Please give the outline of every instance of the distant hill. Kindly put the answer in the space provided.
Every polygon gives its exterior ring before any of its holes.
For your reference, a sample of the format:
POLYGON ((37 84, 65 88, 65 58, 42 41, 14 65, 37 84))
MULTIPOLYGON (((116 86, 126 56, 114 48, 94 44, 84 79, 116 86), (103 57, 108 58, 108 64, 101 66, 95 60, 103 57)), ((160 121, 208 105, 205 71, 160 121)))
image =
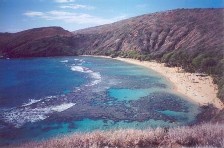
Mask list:
POLYGON ((7 57, 24 57, 45 56, 53 56, 68 55, 73 53, 67 42, 67 39, 66 41, 61 39, 62 38, 67 38, 72 36, 71 32, 67 31, 60 27, 44 27, 42 28, 36 28, 19 32, 17 33, 0 33, 0 48, 3 55, 7 57))
POLYGON ((0 55, 7 57, 26 57, 49 56, 58 56, 84 54, 105 55, 115 57, 117 56, 133 58, 141 60, 151 60, 153 59, 161 62, 165 62, 168 66, 179 66, 188 71, 206 73, 212 75, 219 86, 219 96, 224 102, 224 77, 223 75, 224 69, 224 9, 180 9, 144 15, 124 20, 110 24, 79 30, 72 33, 57 27, 36 28, 12 34, 8 33, 0 33, 0 55))

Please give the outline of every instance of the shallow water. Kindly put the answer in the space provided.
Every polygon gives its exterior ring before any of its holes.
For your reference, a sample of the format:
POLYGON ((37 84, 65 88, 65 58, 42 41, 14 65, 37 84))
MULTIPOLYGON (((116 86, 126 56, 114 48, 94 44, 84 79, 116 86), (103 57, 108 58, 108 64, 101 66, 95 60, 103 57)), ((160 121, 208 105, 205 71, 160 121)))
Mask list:
POLYGON ((97 130, 106 130, 124 128, 134 128, 143 129, 151 127, 166 127, 184 125, 193 122, 198 112, 198 106, 189 102, 183 97, 173 91, 172 86, 166 79, 154 71, 138 66, 111 59, 91 57, 62 57, 58 58, 44 58, 26 59, 0 60, 0 97, 1 105, 0 124, 1 144, 5 143, 20 142, 30 140, 40 140, 75 132, 87 132, 97 130))

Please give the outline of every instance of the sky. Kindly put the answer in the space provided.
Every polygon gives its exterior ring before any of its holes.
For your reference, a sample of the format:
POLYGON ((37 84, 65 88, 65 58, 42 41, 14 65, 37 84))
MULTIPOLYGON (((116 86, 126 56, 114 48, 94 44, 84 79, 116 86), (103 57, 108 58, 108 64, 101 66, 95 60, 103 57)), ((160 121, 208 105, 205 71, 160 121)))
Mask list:
POLYGON ((0 0, 0 32, 17 32, 28 29, 40 27, 55 26, 60 26, 67 30, 72 31, 85 28, 106 24, 118 21, 124 19, 136 16, 150 13, 163 11, 181 8, 224 8, 224 0, 0 0))

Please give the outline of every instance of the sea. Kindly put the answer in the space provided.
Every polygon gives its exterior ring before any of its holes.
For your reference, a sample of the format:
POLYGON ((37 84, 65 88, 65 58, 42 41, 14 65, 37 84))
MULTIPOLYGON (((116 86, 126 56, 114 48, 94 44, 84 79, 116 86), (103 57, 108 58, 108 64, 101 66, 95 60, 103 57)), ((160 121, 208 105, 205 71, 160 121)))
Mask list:
POLYGON ((198 105, 188 101, 188 98, 176 92, 172 83, 158 73, 144 67, 138 66, 113 59, 97 57, 83 56, 76 56, 72 57, 29 58, 11 59, 0 59, 0 145, 45 140, 52 138, 83 132, 91 132, 97 130, 111 130, 132 128, 137 129, 172 127, 187 125, 195 122, 199 109, 198 105))

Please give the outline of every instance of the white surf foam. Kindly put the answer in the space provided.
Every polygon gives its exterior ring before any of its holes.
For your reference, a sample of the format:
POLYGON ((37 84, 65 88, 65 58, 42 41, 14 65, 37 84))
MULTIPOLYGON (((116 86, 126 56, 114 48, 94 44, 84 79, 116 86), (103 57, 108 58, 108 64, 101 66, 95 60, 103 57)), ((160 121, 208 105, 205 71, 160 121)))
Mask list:
MULTIPOLYGON (((36 103, 43 100, 47 100, 58 97, 56 96, 48 96, 37 100, 35 99, 29 99, 29 102, 27 103, 25 103, 21 106, 28 106, 32 104, 36 103)), ((44 103, 43 101, 42 103, 44 103)))
POLYGON ((56 106, 52 107, 51 109, 54 111, 61 112, 70 108, 76 104, 74 103, 66 103, 56 106))
POLYGON ((73 59, 76 61, 81 63, 76 64, 79 65, 81 65, 86 62, 82 59, 73 59))
POLYGON ((101 76, 99 72, 93 72, 92 74, 91 72, 91 76, 94 80, 88 85, 91 86, 95 85, 101 82, 101 76))
POLYGON ((21 106, 28 106, 37 102, 41 101, 41 98, 40 100, 30 99, 28 103, 25 103, 21 106))
POLYGON ((81 72, 85 72, 84 69, 84 67, 80 66, 71 66, 71 70, 74 71, 81 72))
POLYGON ((101 76, 99 72, 95 72, 91 70, 88 68, 82 66, 72 65, 71 68, 72 71, 83 72, 81 73, 86 73, 90 74, 90 76, 93 80, 91 83, 86 85, 87 86, 92 86, 97 84, 101 82, 101 76))
POLYGON ((65 63, 69 62, 67 61, 69 60, 63 60, 59 62, 65 63))
POLYGON ((71 68, 72 71, 82 72, 85 73, 92 73, 93 71, 88 68, 81 66, 72 65, 71 68))
POLYGON ((57 98, 57 96, 49 96, 45 97, 45 99, 48 99, 57 98))
POLYGON ((12 124, 16 127, 20 127, 26 123, 29 122, 35 122, 46 119, 49 115, 50 114, 54 112, 61 112, 70 108, 76 104, 74 103, 64 103, 59 105, 53 106, 48 106, 44 108, 34 108, 34 109, 27 106, 24 108, 17 108, 4 113, 3 114, 4 117, 3 117, 5 121, 12 124))

